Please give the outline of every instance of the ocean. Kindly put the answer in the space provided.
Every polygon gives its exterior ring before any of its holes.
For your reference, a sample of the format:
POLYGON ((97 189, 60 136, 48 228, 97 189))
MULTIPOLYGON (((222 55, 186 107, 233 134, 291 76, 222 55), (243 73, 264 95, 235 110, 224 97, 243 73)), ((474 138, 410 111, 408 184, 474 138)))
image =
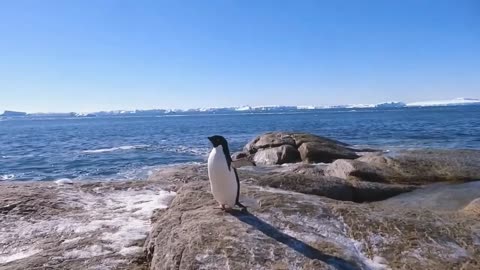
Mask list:
POLYGON ((48 181, 61 179, 84 180, 102 180, 145 179, 154 170, 160 166, 182 163, 205 162, 210 146, 207 137, 216 134, 223 135, 229 140, 232 152, 238 151, 250 140, 260 134, 270 131, 299 131, 312 133, 332 138, 354 145, 390 150, 411 148, 470 149, 480 149, 480 106, 451 106, 445 107, 404 108, 390 109, 343 109, 301 110, 292 112, 272 113, 235 113, 215 114, 203 113, 195 114, 151 116, 122 116, 79 118, 5 118, 0 120, 0 180, 27 180, 48 181))

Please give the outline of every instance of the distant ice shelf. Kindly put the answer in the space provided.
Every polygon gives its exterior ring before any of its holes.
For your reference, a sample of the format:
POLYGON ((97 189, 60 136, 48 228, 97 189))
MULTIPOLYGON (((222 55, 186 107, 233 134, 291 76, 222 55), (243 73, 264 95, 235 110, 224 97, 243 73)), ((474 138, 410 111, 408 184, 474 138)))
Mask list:
POLYGON ((457 98, 449 100, 423 101, 407 103, 399 101, 391 101, 374 104, 355 104, 314 106, 316 105, 299 105, 295 106, 283 105, 276 105, 254 106, 247 105, 236 107, 211 107, 187 109, 158 109, 136 110, 124 110, 104 111, 89 113, 38 113, 28 114, 23 112, 11 111, 5 111, 0 117, 62 117, 84 117, 129 115, 134 116, 147 116, 166 115, 185 114, 208 113, 214 114, 221 113, 278 112, 292 112, 302 110, 342 109, 385 109, 411 107, 451 106, 474 105, 480 105, 480 99, 470 98, 457 98))
POLYGON ((448 106, 469 105, 480 105, 480 99, 466 98, 455 98, 457 99, 445 100, 429 101, 417 102, 407 103, 406 106, 411 107, 416 107, 437 106, 448 106))

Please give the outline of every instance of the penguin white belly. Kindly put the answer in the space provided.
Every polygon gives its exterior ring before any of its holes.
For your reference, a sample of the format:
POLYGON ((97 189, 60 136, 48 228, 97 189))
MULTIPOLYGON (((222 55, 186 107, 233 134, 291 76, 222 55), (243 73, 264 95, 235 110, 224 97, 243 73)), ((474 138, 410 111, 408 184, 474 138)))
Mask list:
POLYGON ((225 156, 220 146, 218 150, 215 147, 211 152, 208 159, 208 172, 210 181, 211 189, 214 197, 221 205, 225 205, 231 208, 235 206, 236 202, 237 190, 237 184, 235 172, 233 167, 229 170, 225 156))

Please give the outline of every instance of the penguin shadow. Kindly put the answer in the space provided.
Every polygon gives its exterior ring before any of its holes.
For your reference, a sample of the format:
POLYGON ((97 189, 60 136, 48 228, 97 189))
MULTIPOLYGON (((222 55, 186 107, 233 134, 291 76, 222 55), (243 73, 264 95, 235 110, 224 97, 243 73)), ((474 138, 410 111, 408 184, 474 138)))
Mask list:
POLYGON ((265 235, 287 246, 293 250, 312 260, 319 260, 332 266, 337 269, 359 269, 359 267, 350 262, 338 257, 326 254, 304 242, 280 231, 271 225, 247 211, 237 210, 230 210, 228 213, 242 222, 252 227, 261 232, 265 235))

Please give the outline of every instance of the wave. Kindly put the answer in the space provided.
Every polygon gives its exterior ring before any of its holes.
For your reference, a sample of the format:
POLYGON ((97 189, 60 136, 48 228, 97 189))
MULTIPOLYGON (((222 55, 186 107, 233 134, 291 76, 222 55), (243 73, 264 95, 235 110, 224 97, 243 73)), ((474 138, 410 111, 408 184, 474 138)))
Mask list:
POLYGON ((180 145, 170 150, 172 152, 178 153, 191 154, 196 156, 200 156, 204 157, 208 156, 209 148, 204 148, 194 147, 188 146, 180 145))
POLYGON ((91 154, 103 153, 110 152, 125 150, 129 150, 144 149, 150 147, 150 145, 126 145, 128 146, 123 146, 108 148, 97 149, 87 150, 82 151, 82 153, 91 154))
POLYGON ((57 185, 60 185, 73 184, 73 183, 72 179, 66 178, 60 178, 62 179, 58 179, 54 181, 57 185))
POLYGON ((15 175, 13 174, 3 174, 5 175, 0 175, 0 181, 14 180, 15 179, 15 175))

